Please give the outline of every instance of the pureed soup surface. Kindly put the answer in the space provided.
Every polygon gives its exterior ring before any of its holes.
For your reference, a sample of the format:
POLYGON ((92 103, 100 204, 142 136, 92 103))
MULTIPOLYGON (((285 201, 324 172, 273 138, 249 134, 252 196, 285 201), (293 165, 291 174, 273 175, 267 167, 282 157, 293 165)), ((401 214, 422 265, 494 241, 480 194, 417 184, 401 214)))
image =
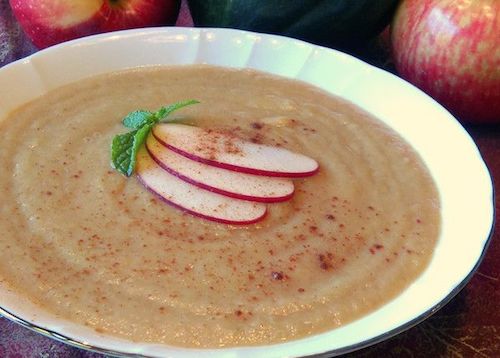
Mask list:
POLYGON ((0 221, 0 281, 56 315, 88 326, 99 332, 120 336, 136 341, 158 342, 187 347, 214 347, 264 344, 289 340, 329 330, 363 316, 396 296, 423 272, 432 255, 440 231, 440 206, 437 190, 425 166, 414 150, 389 128, 356 107, 307 84, 248 70, 231 70, 205 66, 144 68, 87 79, 51 92, 11 113, 0 125, 2 137, 0 189, 2 198, 0 221), (280 146, 316 159, 321 164, 317 175, 295 181, 295 194, 290 201, 270 205, 265 220, 248 226, 230 226, 203 220, 166 205, 142 186, 135 177, 126 178, 110 167, 110 144, 114 135, 126 131, 120 121, 126 114, 139 108, 153 110, 176 101, 194 98, 202 102, 171 115, 185 123, 213 129, 229 129, 246 140, 280 146))

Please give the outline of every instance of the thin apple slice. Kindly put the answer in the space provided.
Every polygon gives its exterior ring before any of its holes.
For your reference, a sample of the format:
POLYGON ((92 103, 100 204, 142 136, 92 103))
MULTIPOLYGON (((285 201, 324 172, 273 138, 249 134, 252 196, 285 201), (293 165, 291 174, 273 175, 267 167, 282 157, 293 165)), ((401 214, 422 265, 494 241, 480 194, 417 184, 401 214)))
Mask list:
POLYGON ((163 123, 154 127, 152 131, 157 140, 168 148, 190 159, 217 167, 250 174, 278 177, 303 177, 313 175, 319 168, 318 163, 312 158, 281 148, 257 144, 240 139, 228 133, 203 129, 198 127, 171 123, 163 123))
POLYGON ((293 182, 289 179, 260 176, 237 172, 212 166, 196 161, 192 160, 173 151, 161 144, 153 135, 149 135, 146 142, 146 147, 153 160, 165 170, 185 181, 207 190, 238 199, 260 202, 278 202, 288 200, 293 196, 294 190, 293 182))
POLYGON ((173 206, 196 216, 222 223, 239 225, 246 224, 251 224, 263 219, 266 213, 266 205, 261 203, 239 200, 205 190, 188 183, 170 174, 158 165, 150 156, 145 147, 138 152, 135 170, 139 179, 147 189, 158 195, 161 199, 173 206))

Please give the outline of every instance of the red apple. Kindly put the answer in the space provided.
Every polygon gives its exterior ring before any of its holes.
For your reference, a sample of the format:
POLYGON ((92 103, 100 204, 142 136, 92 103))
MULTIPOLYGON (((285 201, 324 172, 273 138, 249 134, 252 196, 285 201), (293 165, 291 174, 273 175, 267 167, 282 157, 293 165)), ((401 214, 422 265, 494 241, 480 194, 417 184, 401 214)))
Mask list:
POLYGON ((44 48, 65 41, 88 35, 99 33, 132 28, 165 25, 174 23, 178 15, 180 0, 9 0, 14 14, 24 30, 38 48, 44 48))
POLYGON ((500 1, 496 0, 405 0, 400 3, 392 24, 392 44, 394 60, 398 73, 430 95, 447 108, 462 121, 481 123, 500 122, 500 1))

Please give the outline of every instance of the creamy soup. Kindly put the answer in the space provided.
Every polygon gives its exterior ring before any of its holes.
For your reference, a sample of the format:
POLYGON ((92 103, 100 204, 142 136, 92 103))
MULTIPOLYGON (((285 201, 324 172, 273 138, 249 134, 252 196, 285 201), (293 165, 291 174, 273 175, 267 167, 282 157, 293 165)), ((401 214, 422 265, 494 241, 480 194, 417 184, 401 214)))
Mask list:
POLYGON ((427 266, 440 232, 440 204, 436 186, 418 154, 399 136, 376 119, 356 107, 307 84, 248 70, 232 70, 203 66, 145 68, 95 77, 57 89, 19 108, 1 121, 0 186, 2 200, 0 220, 0 282, 57 316, 87 326, 99 332, 138 341, 155 342, 191 347, 213 347, 267 344, 295 339, 329 330, 357 319, 391 300, 416 279, 427 266), (126 131, 120 120, 128 113, 139 108, 153 110, 170 103, 193 98, 202 102, 173 113, 176 120, 206 128, 228 130, 247 140, 289 149, 316 159, 321 167, 315 176, 294 180, 295 194, 291 200, 270 205, 265 219, 252 225, 231 226, 200 219, 166 204, 144 188, 134 176, 126 178, 110 167, 110 144, 114 135, 126 131))

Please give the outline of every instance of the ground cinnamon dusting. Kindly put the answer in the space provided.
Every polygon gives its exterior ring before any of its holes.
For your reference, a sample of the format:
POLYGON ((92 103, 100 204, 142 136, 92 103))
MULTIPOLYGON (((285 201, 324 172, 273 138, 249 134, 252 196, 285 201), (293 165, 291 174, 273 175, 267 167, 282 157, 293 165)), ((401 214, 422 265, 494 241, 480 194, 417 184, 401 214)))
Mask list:
POLYGON ((431 181, 404 142, 357 108, 299 83, 227 70, 181 68, 139 71, 86 81, 32 103, 12 116, 1 129, 7 153, 0 154, 0 168, 12 168, 17 176, 0 176, 4 214, 0 222, 0 280, 12 281, 20 291, 66 318, 115 335, 132 334, 135 339, 187 347, 210 347, 265 344, 287 341, 326 331, 358 318, 390 300, 415 279, 430 257, 439 227, 439 212, 431 181), (321 160, 322 172, 308 179, 293 179, 296 191, 292 201, 277 204, 262 223, 238 227, 207 222, 175 210, 153 198, 134 178, 124 179, 109 168, 109 142, 121 120, 116 113, 129 113, 129 90, 138 83, 142 86, 134 93, 143 108, 157 108, 173 97, 199 95, 202 103, 189 109, 189 123, 205 129, 196 153, 215 160, 221 155, 238 152, 237 138, 283 147, 321 160), (70 108, 71 113, 59 118, 47 106, 70 108), (235 97, 220 102, 220 89, 230 88, 235 97), (37 150, 18 150, 23 144, 37 141, 37 150), (357 287, 380 286, 378 293, 371 295, 370 290, 357 287), (106 113, 98 116, 87 109, 99 107, 106 113), (398 146, 389 150, 385 147, 396 140, 398 146), (172 83, 172 91, 164 91, 165 83, 172 83), (36 134, 33 125, 33 112, 37 117, 36 134), (173 74, 180 81, 169 82, 173 74), (54 135, 61 140, 53 146, 54 135), (82 130, 97 136, 81 135, 82 130), (85 101, 75 99, 85 93, 85 101))

